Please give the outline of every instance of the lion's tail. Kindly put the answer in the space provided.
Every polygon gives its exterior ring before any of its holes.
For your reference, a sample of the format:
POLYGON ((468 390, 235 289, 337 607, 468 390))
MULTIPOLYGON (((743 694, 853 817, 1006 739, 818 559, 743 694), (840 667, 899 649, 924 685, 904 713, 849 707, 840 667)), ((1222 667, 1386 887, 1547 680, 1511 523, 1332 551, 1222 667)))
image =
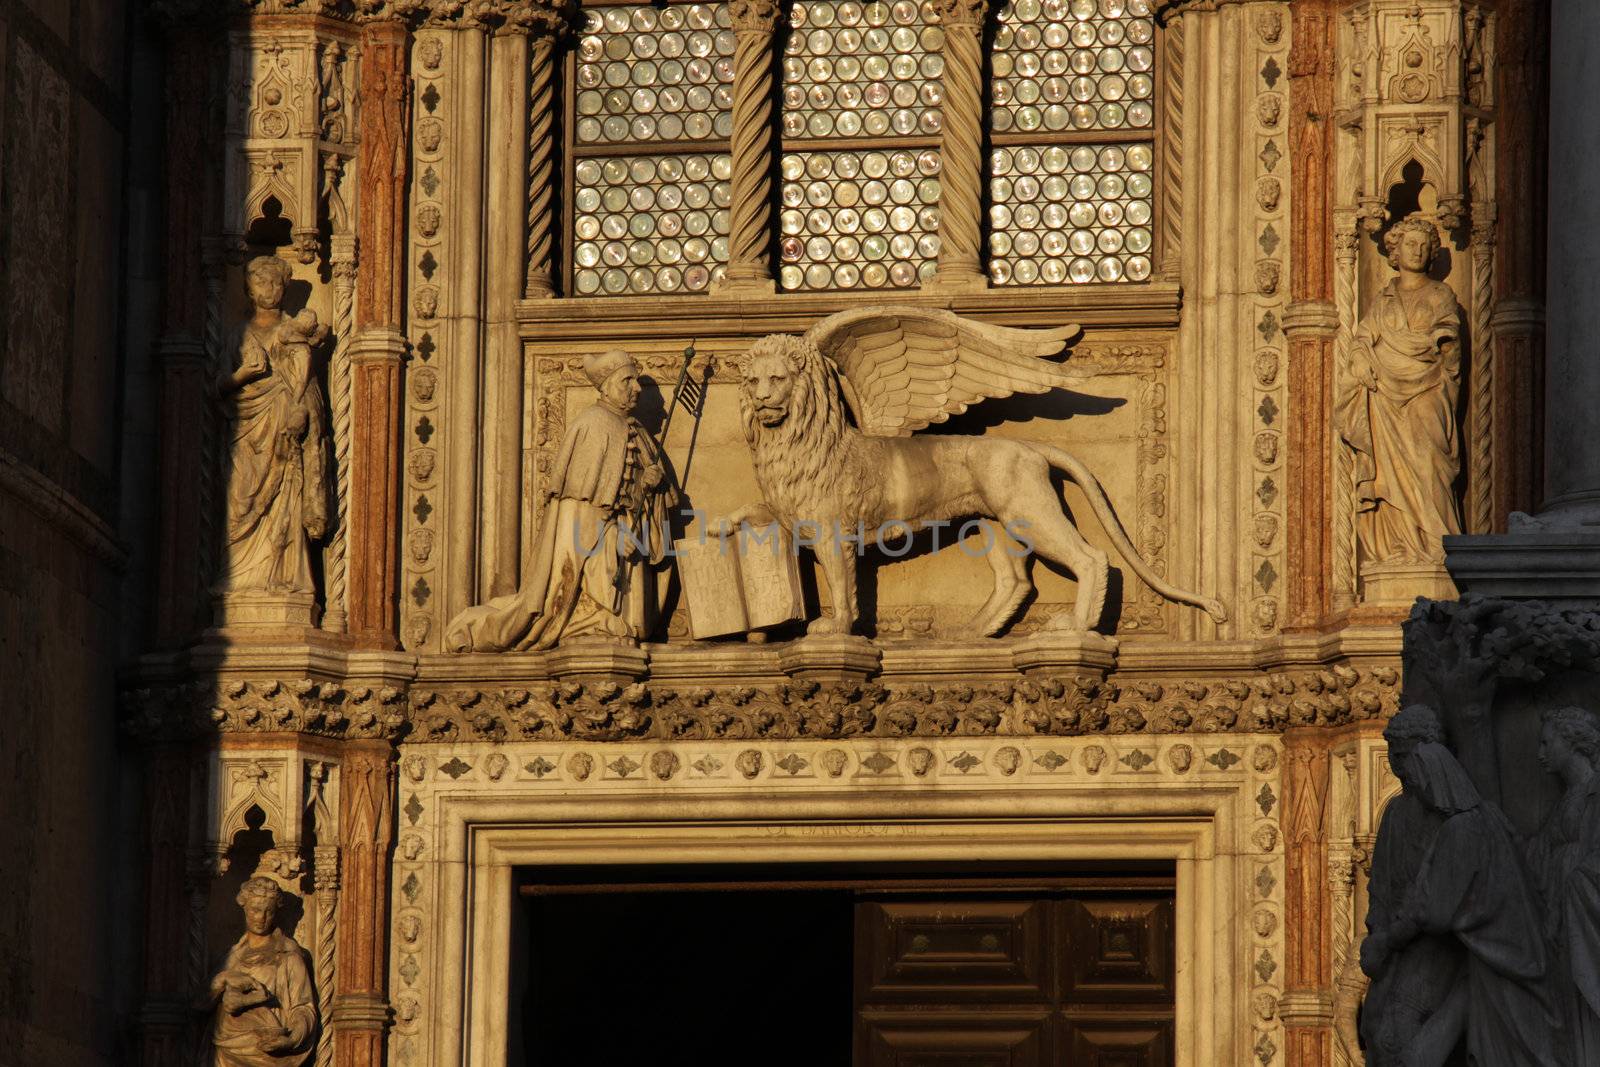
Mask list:
POLYGON ((1218 624, 1226 622, 1229 616, 1226 606, 1219 600, 1202 596, 1169 584, 1153 571, 1138 553, 1116 515, 1100 483, 1080 461, 1062 449, 1039 442, 1028 442, 1029 446, 1044 457, 1051 465, 1067 474, 1086 494, 1098 518, 1119 553, 1132 570, 1150 587, 1167 599, 1201 608, 1218 624))

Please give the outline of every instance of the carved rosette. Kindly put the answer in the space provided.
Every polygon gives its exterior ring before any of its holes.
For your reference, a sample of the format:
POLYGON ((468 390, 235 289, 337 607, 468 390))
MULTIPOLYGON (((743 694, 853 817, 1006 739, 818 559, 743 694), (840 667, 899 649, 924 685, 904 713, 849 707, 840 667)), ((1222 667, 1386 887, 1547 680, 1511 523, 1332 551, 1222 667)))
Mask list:
POLYGON ((731 212, 729 236, 729 257, 725 280, 727 285, 751 284, 771 286, 769 251, 772 239, 772 199, 771 176, 775 141, 772 111, 774 34, 781 17, 777 0, 732 0, 728 8, 735 37, 731 150, 731 212))
POLYGON ((932 285, 985 286, 986 278, 981 259, 982 194, 986 171, 984 155, 983 72, 981 33, 988 0, 938 0, 936 5, 944 31, 944 81, 943 128, 940 140, 939 263, 932 285))

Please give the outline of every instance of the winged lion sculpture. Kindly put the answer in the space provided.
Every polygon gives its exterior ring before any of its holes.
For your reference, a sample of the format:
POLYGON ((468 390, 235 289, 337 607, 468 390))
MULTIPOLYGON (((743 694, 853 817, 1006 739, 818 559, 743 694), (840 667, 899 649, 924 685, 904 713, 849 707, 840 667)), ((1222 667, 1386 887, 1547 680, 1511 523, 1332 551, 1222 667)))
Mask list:
MULTIPOLYGON (((1079 584, 1073 614, 1051 621, 1052 628, 1092 630, 1103 612, 1108 576, 1108 556, 1085 540, 1064 512, 1050 472, 1059 469, 1083 489, 1118 553, 1140 578, 1163 597, 1203 609, 1219 623, 1228 617, 1222 602, 1172 586, 1157 575, 1131 544, 1097 479, 1076 457, 1050 444, 990 436, 916 435, 985 400, 1021 393, 1041 394, 1076 382, 1059 365, 1045 360, 1079 332, 1078 326, 1028 330, 989 325, 942 310, 880 306, 828 315, 801 336, 774 334, 758 340, 740 360, 742 423, 763 500, 729 515, 719 527, 725 533, 742 522, 777 522, 786 529, 877 530, 888 524, 917 531, 931 524, 971 518, 990 519, 1012 531, 1026 531, 1025 547, 1072 572, 1079 584)), ((849 633, 857 622, 856 551, 839 536, 821 536, 812 545, 828 583, 833 613, 809 622, 809 633, 849 633)), ((1006 626, 1032 589, 1024 551, 987 551, 994 574, 993 591, 970 623, 978 635, 993 636, 1006 626)))

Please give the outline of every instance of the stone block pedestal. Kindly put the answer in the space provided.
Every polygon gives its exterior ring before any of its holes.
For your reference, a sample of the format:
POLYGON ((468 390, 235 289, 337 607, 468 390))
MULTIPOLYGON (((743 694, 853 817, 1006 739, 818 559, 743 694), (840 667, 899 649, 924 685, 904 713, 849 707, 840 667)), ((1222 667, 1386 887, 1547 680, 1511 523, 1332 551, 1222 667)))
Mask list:
POLYGON ((1449 569, 1462 593, 1470 592, 1495 597, 1542 600, 1560 606, 1600 606, 1600 529, 1548 529, 1523 527, 1502 535, 1449 537, 1445 539, 1449 569))
POLYGON ((1397 563, 1368 563, 1361 568, 1361 580, 1363 589, 1362 602, 1364 606, 1381 607, 1393 606, 1408 609, 1418 596, 1438 600, 1451 600, 1457 597, 1456 586, 1443 563, 1415 562, 1397 563))

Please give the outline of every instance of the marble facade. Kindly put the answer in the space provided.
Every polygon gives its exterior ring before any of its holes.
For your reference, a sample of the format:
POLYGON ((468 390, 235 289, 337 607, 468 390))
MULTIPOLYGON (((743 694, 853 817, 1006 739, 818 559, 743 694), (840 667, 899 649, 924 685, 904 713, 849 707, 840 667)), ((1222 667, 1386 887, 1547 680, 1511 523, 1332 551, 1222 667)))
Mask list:
MULTIPOLYGON (((140 946, 120 997, 131 1063, 170 1064, 201 1039, 193 1004, 237 942, 248 879, 269 879, 297 911, 293 935, 315 994, 315 1039, 283 1054, 342 1067, 506 1062, 512 870, 543 860, 628 866, 671 852, 705 864, 960 859, 980 841, 1026 861, 1162 859, 1177 870, 1177 1064, 1357 1065, 1360 952, 1371 858, 1383 810, 1402 788, 1386 760, 1383 727, 1405 701, 1456 699, 1421 666, 1433 626, 1401 627, 1419 594, 1453 606, 1455 592, 1588 598, 1590 452, 1573 443, 1574 399, 1596 362, 1581 346, 1593 198, 1550 187, 1550 311, 1545 313, 1543 176, 1594 169, 1568 85, 1538 96, 1551 71, 1546 16, 1519 0, 1170 0, 1146 3, 1154 43, 1148 128, 1106 140, 1149 146, 1148 276, 1029 285, 993 268, 1001 196, 980 144, 1008 153, 1032 142, 988 125, 997 102, 981 58, 1012 7, 940 1, 943 124, 904 135, 940 167, 923 272, 902 285, 811 285, 786 275, 784 158, 807 143, 784 124, 783 68, 793 5, 734 0, 727 15, 726 161, 725 267, 696 292, 581 293, 574 159, 609 159, 575 130, 584 5, 554 0, 152 0, 134 16, 136 145, 162 164, 128 191, 129 234, 159 234, 158 263, 130 265, 122 348, 155 354, 124 390, 126 448, 149 441, 150 470, 128 473, 129 514, 117 523, 77 507, 68 477, 39 471, 0 431, 0 488, 39 529, 72 527, 93 556, 133 559, 121 604, 101 608, 130 634, 106 661, 137 818, 140 946), (919 424, 903 412, 925 386, 823 345, 856 428, 918 447, 970 438, 1026 456, 1051 448, 1081 460, 1153 581, 1143 581, 1076 478, 1052 498, 1109 572, 1101 590, 1050 555, 1018 566, 1032 589, 986 638, 969 632, 1000 582, 970 531, 957 543, 870 554, 849 573, 800 558, 805 620, 698 642, 681 591, 666 597, 661 625, 507 651, 453 652, 452 619, 525 588, 542 563, 541 522, 558 513, 571 436, 604 404, 613 349, 631 355, 642 389, 612 413, 641 425, 628 462, 666 467, 706 521, 775 498, 749 429, 747 353, 769 334, 804 335, 832 315, 894 316, 905 322, 964 323, 1017 359, 1024 331, 1055 337, 1046 387, 1018 387, 1019 363, 963 363, 919 424), (1438 454, 1377 454, 1378 477, 1438 489, 1417 551, 1378 551, 1364 527, 1363 462, 1339 414, 1357 392, 1382 390, 1358 357, 1401 332, 1422 361, 1441 354, 1438 322, 1380 323, 1392 270, 1384 239, 1409 227, 1439 234, 1437 255, 1405 264, 1453 321, 1438 454), (283 278, 282 319, 241 358, 257 256, 283 278), (221 588, 230 560, 259 569, 276 546, 293 554, 293 581, 221 588), (709 364, 702 410, 672 410, 687 347, 709 364), (262 410, 284 375, 294 403, 262 410), (246 386, 217 404, 218 375, 246 386)), ((0 362, 0 399, 28 413, 53 379, 22 355, 0 362)), ((1588 14, 1556 0, 1562 48, 1582 47, 1588 14)), ((253 988, 239 978, 215 988, 244 1005, 253 988)))

